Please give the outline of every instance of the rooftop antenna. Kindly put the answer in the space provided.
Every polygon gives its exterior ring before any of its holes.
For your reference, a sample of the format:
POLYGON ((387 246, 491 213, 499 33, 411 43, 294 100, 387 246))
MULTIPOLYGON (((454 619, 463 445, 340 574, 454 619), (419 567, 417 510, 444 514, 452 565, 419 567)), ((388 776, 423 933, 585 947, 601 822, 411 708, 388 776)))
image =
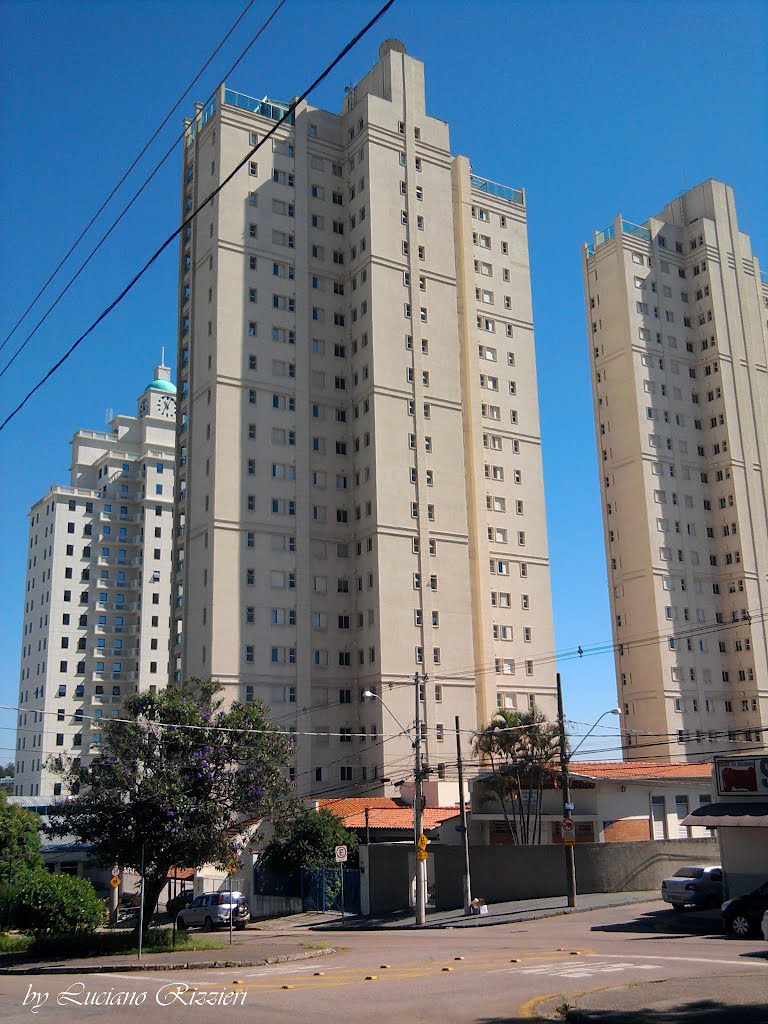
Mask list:
POLYGON ((106 418, 105 421, 108 426, 114 417, 114 412, 112 407, 108 407, 105 414, 106 418))
POLYGON ((163 345, 161 348, 161 365, 163 366, 165 365, 164 358, 164 352, 165 350, 163 345))

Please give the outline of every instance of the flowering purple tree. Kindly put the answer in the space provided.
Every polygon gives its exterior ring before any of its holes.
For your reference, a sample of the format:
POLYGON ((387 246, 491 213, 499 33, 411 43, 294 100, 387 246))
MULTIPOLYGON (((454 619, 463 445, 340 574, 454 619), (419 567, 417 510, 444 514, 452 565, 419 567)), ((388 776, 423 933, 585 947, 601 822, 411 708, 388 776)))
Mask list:
POLYGON ((102 754, 89 765, 57 763, 58 770, 66 777, 74 797, 58 805, 50 827, 52 834, 73 836, 91 848, 92 856, 105 866, 115 864, 139 870, 144 856, 145 886, 144 925, 148 930, 171 866, 198 866, 205 862, 230 864, 240 855, 233 838, 240 822, 257 817, 276 821, 295 812, 296 800, 286 773, 293 749, 287 737, 270 724, 261 703, 235 704, 223 711, 216 682, 194 679, 182 684, 173 684, 159 694, 145 693, 126 699, 121 720, 104 724, 102 754))

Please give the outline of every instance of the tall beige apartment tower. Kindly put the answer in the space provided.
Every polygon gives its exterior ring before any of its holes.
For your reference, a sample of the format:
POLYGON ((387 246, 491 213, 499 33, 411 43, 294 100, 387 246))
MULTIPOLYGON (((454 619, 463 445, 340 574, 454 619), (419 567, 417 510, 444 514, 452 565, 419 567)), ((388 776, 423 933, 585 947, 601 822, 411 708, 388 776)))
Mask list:
POLYGON ((18 717, 14 795, 51 797, 62 793, 61 777, 47 768, 49 757, 89 758, 98 754, 101 743, 101 720, 119 716, 123 698, 140 690, 164 687, 168 682, 175 444, 176 392, 167 367, 161 365, 137 401, 137 417, 117 415, 107 431, 79 430, 73 438, 69 486, 53 486, 30 510, 18 717))
POLYGON ((435 780, 456 779, 455 715, 460 715, 464 756, 470 756, 471 730, 488 722, 498 706, 554 710, 553 640, 524 192, 473 175, 467 158, 451 156, 447 124, 425 113, 424 67, 397 40, 387 40, 372 71, 345 94, 340 115, 302 104, 212 202, 204 203, 211 191, 286 112, 286 105, 221 88, 215 101, 189 121, 183 160, 182 210, 205 206, 182 238, 179 277, 180 303, 175 676, 212 676, 224 686, 226 699, 262 700, 276 721, 297 734, 294 774, 301 794, 366 793, 414 776, 412 737, 418 676, 424 755, 435 780))
POLYGON ((710 179, 668 204, 659 215, 638 226, 619 217, 582 252, 606 547, 625 756, 699 759, 727 749, 755 749, 768 725, 768 651, 765 631, 768 595, 768 278, 751 251, 750 238, 738 228, 733 189, 710 179))

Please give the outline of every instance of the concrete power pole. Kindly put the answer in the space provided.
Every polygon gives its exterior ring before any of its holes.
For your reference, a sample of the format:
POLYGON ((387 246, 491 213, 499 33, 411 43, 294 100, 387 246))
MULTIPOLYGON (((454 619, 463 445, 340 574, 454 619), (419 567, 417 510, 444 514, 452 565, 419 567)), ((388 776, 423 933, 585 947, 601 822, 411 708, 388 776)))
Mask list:
MULTIPOLYGON (((415 738, 414 742, 415 760, 414 821, 415 844, 417 843, 423 831, 423 780, 421 758, 421 725, 420 702, 420 676, 418 672, 414 674, 415 698, 415 738)), ((425 922, 426 898, 425 873, 426 862, 419 858, 419 846, 415 845, 416 855, 416 897, 415 918, 417 926, 423 926, 425 922)))
MULTIPOLYGON (((570 796, 569 775, 569 760, 567 748, 561 680, 560 674, 558 672, 556 677, 557 685, 558 717, 560 754, 561 784, 563 803, 563 818, 569 818, 573 809, 570 796)), ((573 845, 564 843, 568 894, 568 907, 576 907, 576 888, 575 853, 573 845)))
POLYGON ((455 716, 455 723, 457 754, 459 798, 461 813, 461 824, 460 829, 463 838, 464 860, 463 890, 464 902, 464 916, 471 915, 471 886, 469 844, 467 818, 463 782, 463 764, 461 747, 460 721, 459 716, 455 716))

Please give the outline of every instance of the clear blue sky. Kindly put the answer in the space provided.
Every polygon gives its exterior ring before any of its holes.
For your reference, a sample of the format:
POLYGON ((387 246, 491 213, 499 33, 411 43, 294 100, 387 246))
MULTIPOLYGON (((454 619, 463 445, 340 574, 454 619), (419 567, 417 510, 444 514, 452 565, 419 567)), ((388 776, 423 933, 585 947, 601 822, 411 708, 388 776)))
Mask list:
MULTIPOLYGON (((711 176, 734 185, 742 230, 751 233, 754 251, 768 267, 766 66, 768 5, 763 2, 522 2, 400 1, 311 99, 316 105, 338 110, 345 85, 360 78, 374 61, 382 38, 396 35, 426 64, 428 111, 450 123, 453 152, 468 154, 477 173, 527 190, 530 243, 557 651, 611 639, 580 268, 580 244, 619 213, 640 222, 683 190, 711 176)), ((229 2, 5 2, 0 77, 4 158, 0 165, 4 228, 2 239, 2 337, 245 4, 229 2)), ((0 504, 0 536, 5 538, 0 606, 0 703, 16 702, 25 572, 26 511, 51 484, 68 482, 69 440, 77 428, 102 428, 107 408, 131 413, 163 345, 175 355, 176 246, 164 255, 140 285, 0 437, 4 499, 0 504)), ((178 223, 180 158, 177 152, 0 384, 0 418, 128 280, 140 263, 178 223)), ((379 5, 370 0, 288 1, 272 27, 229 81, 233 87, 253 95, 287 99, 300 92, 379 5)), ((611 654, 562 663, 568 715, 589 723, 615 702, 614 662, 611 654)), ((192 98, 204 100, 272 4, 258 0, 192 98)), ((140 167, 147 171, 180 128, 180 112, 140 167)), ((14 714, 0 712, 0 748, 14 747, 14 714)), ((2 360, 25 335, 19 333, 0 356, 2 360)), ((1 749, 0 761, 11 760, 12 749, 1 749)))

